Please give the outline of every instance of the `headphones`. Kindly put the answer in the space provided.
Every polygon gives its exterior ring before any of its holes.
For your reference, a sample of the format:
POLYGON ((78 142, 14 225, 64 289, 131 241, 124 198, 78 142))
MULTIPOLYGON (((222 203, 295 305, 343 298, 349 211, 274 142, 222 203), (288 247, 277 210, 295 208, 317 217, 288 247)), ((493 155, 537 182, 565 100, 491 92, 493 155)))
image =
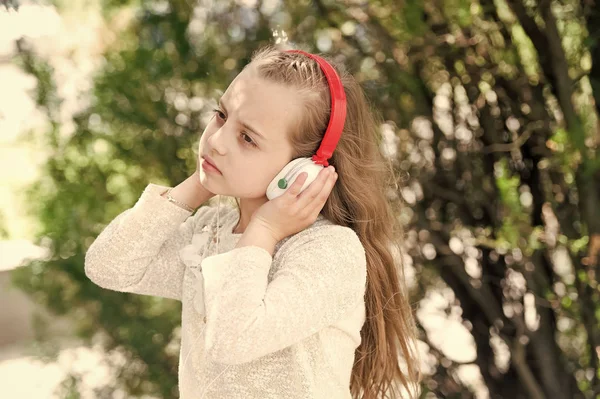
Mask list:
POLYGON ((336 71, 326 60, 319 56, 300 50, 286 50, 285 52, 302 54, 313 59, 317 62, 327 78, 331 97, 331 110, 329 123, 321 143, 315 155, 311 157, 302 157, 293 160, 286 165, 268 185, 266 195, 269 200, 276 198, 283 194, 291 184, 303 171, 309 175, 301 188, 300 192, 307 188, 317 177, 320 171, 329 165, 328 161, 336 147, 343 130, 346 114, 346 95, 340 78, 336 71))

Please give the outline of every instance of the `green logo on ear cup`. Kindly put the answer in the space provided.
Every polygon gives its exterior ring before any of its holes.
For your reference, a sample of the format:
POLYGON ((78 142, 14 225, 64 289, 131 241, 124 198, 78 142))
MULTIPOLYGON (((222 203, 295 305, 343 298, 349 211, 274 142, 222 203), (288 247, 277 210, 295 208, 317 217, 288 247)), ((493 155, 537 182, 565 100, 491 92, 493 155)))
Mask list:
POLYGON ((283 178, 278 181, 278 186, 280 189, 284 189, 287 188, 287 181, 283 178))

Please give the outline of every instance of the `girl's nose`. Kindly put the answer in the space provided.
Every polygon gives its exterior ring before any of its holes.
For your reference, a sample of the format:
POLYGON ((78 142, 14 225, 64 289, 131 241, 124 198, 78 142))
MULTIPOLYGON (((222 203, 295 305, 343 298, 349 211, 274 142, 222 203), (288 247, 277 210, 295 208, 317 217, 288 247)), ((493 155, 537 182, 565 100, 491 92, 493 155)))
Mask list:
POLYGON ((221 128, 216 131, 210 135, 207 141, 210 146, 216 152, 220 154, 224 153, 226 145, 225 144, 225 129, 221 128))

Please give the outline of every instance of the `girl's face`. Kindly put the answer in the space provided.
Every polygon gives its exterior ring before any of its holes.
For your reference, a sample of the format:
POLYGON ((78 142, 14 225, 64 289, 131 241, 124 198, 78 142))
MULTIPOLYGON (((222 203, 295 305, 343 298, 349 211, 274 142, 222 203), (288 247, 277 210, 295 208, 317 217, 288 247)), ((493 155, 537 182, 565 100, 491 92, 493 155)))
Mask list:
POLYGON ((257 76, 252 66, 248 66, 236 77, 221 98, 213 116, 203 133, 199 145, 199 173, 201 183, 212 193, 242 198, 266 198, 266 190, 269 183, 292 158, 292 148, 288 140, 288 135, 295 123, 300 120, 301 101, 298 94, 291 88, 265 80, 257 76), (221 172, 206 170, 201 165, 207 155, 221 172))

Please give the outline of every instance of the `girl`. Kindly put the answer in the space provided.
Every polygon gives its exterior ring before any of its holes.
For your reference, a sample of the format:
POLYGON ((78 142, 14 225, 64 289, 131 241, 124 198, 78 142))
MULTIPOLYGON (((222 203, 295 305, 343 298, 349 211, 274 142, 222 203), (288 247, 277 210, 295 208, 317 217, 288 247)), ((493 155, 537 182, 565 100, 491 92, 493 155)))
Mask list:
POLYGON ((319 147, 330 118, 331 102, 330 88, 318 63, 304 54, 287 52, 270 45, 259 50, 224 93, 199 142, 200 169, 174 189, 150 183, 134 206, 116 217, 97 238, 86 254, 85 272, 98 285, 108 289, 182 300, 182 331, 179 376, 181 398, 400 398, 399 387, 414 397, 420 379, 415 346, 415 324, 391 249, 397 242, 394 214, 386 198, 386 170, 376 139, 378 124, 357 81, 338 66, 347 102, 347 111, 343 132, 329 163, 304 191, 307 173, 300 174, 280 197, 269 200, 266 195, 267 186, 292 159, 311 156, 319 147), (217 194, 235 197, 237 207, 201 206, 217 194), (405 363, 404 371, 400 369, 399 358, 405 363))

